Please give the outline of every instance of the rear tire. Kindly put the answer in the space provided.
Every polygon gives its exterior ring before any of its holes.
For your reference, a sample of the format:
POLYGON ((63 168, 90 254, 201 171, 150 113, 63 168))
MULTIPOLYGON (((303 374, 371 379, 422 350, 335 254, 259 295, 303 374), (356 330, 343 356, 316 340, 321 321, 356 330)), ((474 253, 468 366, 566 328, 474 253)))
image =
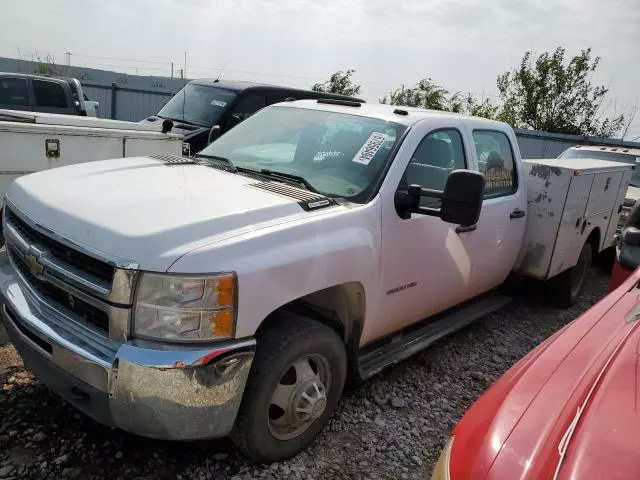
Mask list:
POLYGON ((283 460, 296 455, 310 445, 328 422, 338 404, 346 379, 347 357, 344 343, 338 334, 328 327, 314 320, 300 316, 286 314, 274 324, 268 326, 260 337, 244 396, 231 437, 235 444, 249 457, 258 463, 270 463, 283 460))
POLYGON ((577 264, 557 276, 549 282, 550 292, 556 305, 561 308, 569 308, 578 300, 586 279, 587 274, 591 266, 592 260, 592 245, 588 242, 584 244, 580 253, 577 264))

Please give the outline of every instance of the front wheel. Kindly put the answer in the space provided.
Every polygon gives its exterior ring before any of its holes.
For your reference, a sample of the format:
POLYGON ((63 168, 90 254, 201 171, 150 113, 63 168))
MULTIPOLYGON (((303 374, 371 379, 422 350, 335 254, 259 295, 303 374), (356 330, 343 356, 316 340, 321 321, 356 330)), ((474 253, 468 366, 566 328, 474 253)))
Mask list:
POLYGON ((331 328, 305 317, 288 315, 270 326, 258 340, 258 346, 244 396, 231 437, 238 447, 256 462, 267 463, 284 460, 297 454, 311 444, 328 421, 338 404, 346 380, 347 358, 343 341, 331 328))
POLYGON ((556 304, 560 307, 567 308, 574 304, 578 299, 583 287, 592 262, 592 245, 588 242, 584 244, 580 253, 577 264, 574 267, 570 268, 556 277, 550 282, 551 292, 556 304))

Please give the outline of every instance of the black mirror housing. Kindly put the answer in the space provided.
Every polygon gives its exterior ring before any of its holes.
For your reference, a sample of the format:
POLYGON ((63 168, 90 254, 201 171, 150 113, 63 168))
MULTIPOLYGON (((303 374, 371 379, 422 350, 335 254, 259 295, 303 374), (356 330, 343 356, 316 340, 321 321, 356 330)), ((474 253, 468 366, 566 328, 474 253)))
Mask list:
POLYGON ((234 114, 229 117, 228 124, 229 129, 230 129, 241 123, 243 119, 242 118, 239 114, 234 114))
POLYGON ((174 125, 173 121, 169 119, 164 119, 162 123, 161 130, 162 133, 169 133, 172 129, 174 125))
POLYGON ((451 172, 447 178, 444 191, 426 189, 418 185, 409 185, 407 192, 397 192, 395 198, 396 207, 402 219, 407 218, 408 212, 440 217, 445 222, 456 224, 466 227, 474 225, 478 222, 481 210, 484 195, 485 179, 484 175, 479 172, 461 169, 451 172), (419 197, 429 197, 441 200, 441 205, 439 209, 419 206, 419 197))
POLYGON ((640 266, 640 229, 632 226, 629 226, 622 231, 618 248, 618 260, 623 269, 631 272, 640 266))
POLYGON ((624 229, 621 234, 621 240, 623 244, 635 246, 640 246, 640 229, 632 226, 624 229))
POLYGON ((210 144, 211 143, 221 136, 221 129, 220 125, 213 125, 210 130, 209 132, 208 139, 207 143, 210 144))
POLYGON ((448 177, 442 197, 442 202, 440 210, 440 216, 443 221, 464 226, 468 226, 475 225, 478 221, 480 214, 483 200, 485 184, 485 179, 484 175, 478 172, 467 170, 455 170, 448 177))

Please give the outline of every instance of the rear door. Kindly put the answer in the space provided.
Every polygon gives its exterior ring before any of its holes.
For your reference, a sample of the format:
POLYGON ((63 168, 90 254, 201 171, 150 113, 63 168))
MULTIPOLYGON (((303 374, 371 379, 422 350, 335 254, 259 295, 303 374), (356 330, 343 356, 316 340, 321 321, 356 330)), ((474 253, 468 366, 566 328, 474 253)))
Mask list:
POLYGON ((478 170, 485 175, 486 181, 483 205, 479 221, 473 235, 468 237, 467 246, 471 251, 477 252, 477 261, 472 275, 473 283, 469 290, 475 295, 482 293, 502 283, 507 277, 516 264, 525 233, 527 209, 527 191, 521 166, 519 150, 514 135, 507 127, 497 126, 493 129, 475 128, 470 122, 467 133, 473 146, 472 153, 478 170))

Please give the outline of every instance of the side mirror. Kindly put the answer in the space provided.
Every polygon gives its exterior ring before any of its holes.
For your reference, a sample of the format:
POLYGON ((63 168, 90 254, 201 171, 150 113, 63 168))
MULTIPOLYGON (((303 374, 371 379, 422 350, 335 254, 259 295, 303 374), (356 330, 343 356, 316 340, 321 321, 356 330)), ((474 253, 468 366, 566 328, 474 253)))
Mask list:
POLYGON ((622 243, 629 245, 636 246, 640 246, 640 229, 633 227, 628 227, 623 230, 621 237, 622 243))
POLYGON ((229 129, 230 129, 242 122, 242 117, 238 114, 234 114, 232 115, 231 115, 228 121, 228 125, 229 129))
POLYGON ((209 144, 211 143, 221 136, 221 129, 220 125, 213 125, 210 130, 208 135, 208 139, 207 143, 209 144))
POLYGON ((632 226, 626 228, 622 231, 618 248, 618 261, 624 270, 632 271, 640 266, 640 229, 632 226))
POLYGON ((476 224, 480 215, 484 195, 485 177, 479 172, 467 170, 455 170, 448 175, 444 191, 433 190, 423 188, 419 185, 410 185, 407 193, 401 192, 396 193, 396 204, 403 203, 405 211, 421 214, 440 217, 443 221, 464 226, 471 226, 476 224), (419 207, 420 197, 436 198, 441 200, 441 208, 419 207))
POLYGON ((167 133, 171 131, 174 125, 173 121, 169 119, 164 119, 162 123, 161 130, 162 134, 167 133))
POLYGON ((475 225, 478 221, 480 215, 484 195, 485 181, 484 175, 478 172, 466 170, 456 170, 451 173, 447 179, 440 209, 440 216, 443 221, 464 226, 468 226, 475 225))

